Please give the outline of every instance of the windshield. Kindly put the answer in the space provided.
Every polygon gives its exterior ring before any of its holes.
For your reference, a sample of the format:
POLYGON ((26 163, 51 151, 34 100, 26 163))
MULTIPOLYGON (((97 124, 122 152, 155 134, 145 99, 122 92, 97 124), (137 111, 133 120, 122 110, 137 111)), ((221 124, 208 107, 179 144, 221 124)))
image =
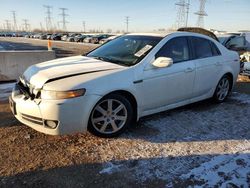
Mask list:
POLYGON ((136 64, 142 60, 142 58, 146 56, 162 39, 162 37, 147 36, 143 36, 127 35, 126 36, 120 37, 109 42, 89 53, 87 56, 117 64, 119 64, 125 66, 132 66, 136 64))

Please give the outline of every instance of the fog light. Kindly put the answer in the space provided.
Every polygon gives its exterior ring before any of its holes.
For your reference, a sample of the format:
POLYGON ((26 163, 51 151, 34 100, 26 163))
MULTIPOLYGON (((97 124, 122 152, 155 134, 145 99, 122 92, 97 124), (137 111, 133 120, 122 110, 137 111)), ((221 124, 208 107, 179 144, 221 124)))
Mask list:
POLYGON ((52 129, 55 129, 57 127, 58 123, 58 121, 46 120, 45 123, 46 126, 52 129))

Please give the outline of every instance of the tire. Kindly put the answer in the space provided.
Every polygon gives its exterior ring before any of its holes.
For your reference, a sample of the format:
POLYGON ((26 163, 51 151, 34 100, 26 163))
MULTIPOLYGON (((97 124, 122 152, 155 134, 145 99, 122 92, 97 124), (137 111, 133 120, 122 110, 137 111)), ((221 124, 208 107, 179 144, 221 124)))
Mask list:
POLYGON ((232 86, 232 82, 229 76, 228 75, 224 75, 220 80, 216 88, 213 98, 215 102, 220 103, 224 102, 227 98, 230 93, 232 86))
POLYGON ((89 132, 97 136, 105 138, 111 138, 116 137, 124 132, 129 126, 132 123, 133 119, 133 108, 129 100, 122 96, 117 94, 110 94, 102 99, 97 103, 93 109, 89 118, 88 127, 89 132))

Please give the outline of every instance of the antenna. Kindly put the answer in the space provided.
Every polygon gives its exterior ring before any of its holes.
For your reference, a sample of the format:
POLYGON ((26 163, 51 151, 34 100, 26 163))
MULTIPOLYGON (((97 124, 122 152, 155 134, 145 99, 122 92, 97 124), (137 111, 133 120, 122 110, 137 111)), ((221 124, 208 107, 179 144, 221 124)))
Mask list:
POLYGON ((66 11, 69 9, 65 8, 58 8, 63 12, 60 14, 62 17, 62 21, 61 22, 63 25, 63 30, 66 31, 67 29, 66 24, 70 22, 67 22, 66 20, 66 16, 67 18, 68 14, 66 14, 66 11))
POLYGON ((199 0, 200 2, 200 6, 199 11, 194 13, 194 14, 198 15, 197 26, 203 28, 204 26, 204 17, 207 16, 208 16, 206 12, 205 11, 205 5, 207 0, 199 0))
POLYGON ((52 25, 52 16, 51 18, 52 12, 52 6, 45 5, 43 6, 46 10, 45 14, 46 12, 46 17, 45 18, 47 31, 52 30, 53 26, 52 25))

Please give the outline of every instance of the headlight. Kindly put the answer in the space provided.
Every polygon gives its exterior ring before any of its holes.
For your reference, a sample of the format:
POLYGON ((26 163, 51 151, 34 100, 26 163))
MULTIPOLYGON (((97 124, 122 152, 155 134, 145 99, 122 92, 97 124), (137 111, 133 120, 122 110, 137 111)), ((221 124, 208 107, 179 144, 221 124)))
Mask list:
POLYGON ((41 99, 52 100, 66 99, 79 97, 84 95, 86 91, 86 89, 78 89, 80 90, 64 91, 52 91, 42 90, 41 93, 41 99))

